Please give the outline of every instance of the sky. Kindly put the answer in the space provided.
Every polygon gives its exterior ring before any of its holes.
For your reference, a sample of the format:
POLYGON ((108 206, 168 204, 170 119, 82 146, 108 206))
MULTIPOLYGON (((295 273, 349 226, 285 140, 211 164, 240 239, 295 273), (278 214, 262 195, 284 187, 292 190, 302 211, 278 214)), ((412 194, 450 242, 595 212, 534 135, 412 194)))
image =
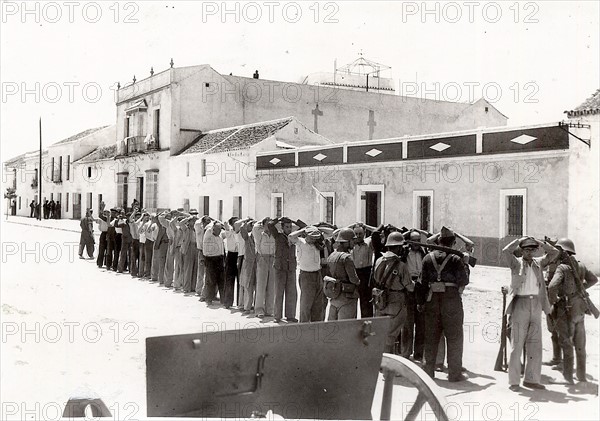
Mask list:
POLYGON ((176 67, 209 64, 218 72, 251 77, 256 69, 264 79, 298 82, 312 72, 333 72, 335 59, 339 67, 362 56, 393 68, 382 76, 393 77, 399 94, 433 99, 472 102, 483 96, 509 118, 509 126, 545 123, 565 119, 564 111, 574 108, 600 88, 600 1, 424 2, 420 1, 286 2, 187 2, 183 1, 119 2, 37 2, 1 1, 2 17, 0 24, 0 77, 2 85, 0 108, 0 151, 2 162, 24 152, 37 149, 39 140, 38 119, 42 119, 43 141, 46 146, 89 128, 116 123, 114 92, 117 81, 122 85, 148 77, 151 67, 157 72, 167 69, 172 58, 176 67))

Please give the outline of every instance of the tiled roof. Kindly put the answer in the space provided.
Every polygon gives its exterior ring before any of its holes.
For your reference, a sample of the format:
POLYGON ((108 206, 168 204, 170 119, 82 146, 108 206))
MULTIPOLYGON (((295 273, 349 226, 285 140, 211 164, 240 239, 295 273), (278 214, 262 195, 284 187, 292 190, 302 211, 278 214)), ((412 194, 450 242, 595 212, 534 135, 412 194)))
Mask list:
POLYGON ((180 154, 200 153, 205 152, 221 142, 226 138, 236 132, 239 128, 232 128, 234 129, 215 130, 204 133, 197 137, 191 145, 180 154))
POLYGON ((595 114, 600 112, 600 89, 598 89, 593 95, 581 104, 571 111, 567 111, 567 115, 572 115, 595 114))
POLYGON ((113 159, 117 154, 117 144, 112 145, 104 146, 97 148, 89 154, 74 162, 79 163, 89 163, 109 159, 113 159))
POLYGON ((77 141, 95 132, 103 129, 109 126, 102 126, 100 127, 88 129, 79 133, 68 138, 55 143, 53 145, 63 144, 71 142, 77 141))
POLYGON ((179 155, 195 153, 216 153, 228 151, 248 148, 264 140, 290 123, 293 119, 290 117, 282 119, 246 125, 227 129, 210 131, 201 135, 187 148, 179 155))
POLYGON ((241 128, 231 136, 207 152, 212 153, 216 153, 248 148, 264 140, 290 123, 291 118, 288 118, 280 120, 258 124, 241 128))
POLYGON ((17 156, 8 160, 4 163, 7 167, 12 168, 18 167, 19 166, 24 162, 26 153, 17 156))

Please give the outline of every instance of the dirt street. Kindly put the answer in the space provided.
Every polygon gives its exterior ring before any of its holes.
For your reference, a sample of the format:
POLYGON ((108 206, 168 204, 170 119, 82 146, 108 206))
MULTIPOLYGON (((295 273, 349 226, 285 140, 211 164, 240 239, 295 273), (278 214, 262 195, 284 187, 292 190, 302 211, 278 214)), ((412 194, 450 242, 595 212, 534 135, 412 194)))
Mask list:
MULTIPOLYGON (((57 230, 12 223, 2 221, 1 315, 2 321, 1 383, 2 419, 57 419, 67 398, 78 393, 94 393, 101 397, 111 409, 115 419, 146 418, 145 361, 145 337, 192 333, 214 328, 233 329, 256 324, 258 319, 250 319, 223 308, 209 309, 195 297, 176 294, 157 285, 114 273, 99 270, 94 261, 77 259, 79 234, 75 233, 78 221, 56 225, 57 230)), ((541 379, 548 390, 535 392, 528 389, 515 393, 508 390, 507 373, 492 371, 498 348, 502 297, 499 286, 509 283, 508 270, 499 268, 478 267, 472 273, 471 284, 462 295, 465 314, 464 366, 468 369, 468 382, 448 383, 446 373, 436 373, 436 382, 448 401, 447 412, 453 420, 600 420, 600 401, 598 397, 599 359, 599 323, 591 317, 586 318, 587 342, 587 370, 591 378, 586 387, 548 384, 551 377, 561 378, 560 373, 544 365, 541 379)), ((403 419, 414 393, 397 384, 392 419, 403 419)), ((380 376, 372 411, 378 418, 383 383, 380 376)), ((551 357, 550 334, 544 330, 544 361, 551 357)), ((600 290, 597 285, 590 292, 595 302, 599 303, 600 290)), ((419 419, 435 419, 425 409, 419 419)))

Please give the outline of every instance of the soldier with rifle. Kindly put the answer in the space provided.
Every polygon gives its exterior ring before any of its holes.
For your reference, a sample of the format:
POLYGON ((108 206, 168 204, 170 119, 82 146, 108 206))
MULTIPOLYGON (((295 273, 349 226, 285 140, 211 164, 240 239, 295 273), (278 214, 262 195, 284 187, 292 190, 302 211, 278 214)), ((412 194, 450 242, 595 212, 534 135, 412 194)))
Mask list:
MULTIPOLYGON (((551 360, 543 362, 543 365, 552 366, 562 366, 562 350, 559 342, 557 329, 555 324, 557 307, 554 307, 553 312, 546 316, 548 330, 550 331, 552 344, 553 355, 551 360)), ((547 288, 553 277, 557 267, 560 263, 560 256, 548 265, 548 268, 546 280, 546 286, 547 288)), ((545 237, 545 241, 556 247, 557 239, 555 238, 545 237)))
POLYGON ((576 371, 577 379, 581 382, 586 382, 586 353, 585 348, 586 338, 584 321, 586 314, 593 314, 595 318, 599 318, 599 311, 590 300, 586 290, 598 282, 597 277, 582 264, 573 257, 576 253, 573 242, 567 238, 563 238, 556 243, 556 247, 561 251, 560 262, 556 269, 548 288, 549 301, 554 307, 556 314, 554 320, 559 340, 563 353, 563 378, 569 384, 573 384, 574 346, 577 363, 576 371))

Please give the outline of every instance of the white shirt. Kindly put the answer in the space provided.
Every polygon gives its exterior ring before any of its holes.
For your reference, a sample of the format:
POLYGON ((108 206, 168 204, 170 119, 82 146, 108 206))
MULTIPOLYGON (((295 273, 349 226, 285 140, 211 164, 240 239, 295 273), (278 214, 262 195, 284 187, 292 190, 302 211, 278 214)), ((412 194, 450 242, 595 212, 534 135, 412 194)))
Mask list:
POLYGON ((539 291, 538 281, 534 271, 530 265, 528 265, 524 262, 526 275, 525 280, 521 286, 516 290, 516 295, 538 295, 539 291))
POLYGON ((296 253, 298 265, 299 269, 305 272, 313 272, 317 271, 321 269, 321 265, 320 252, 314 245, 308 244, 304 238, 299 237, 295 238, 290 238, 290 241, 296 245, 296 253))

